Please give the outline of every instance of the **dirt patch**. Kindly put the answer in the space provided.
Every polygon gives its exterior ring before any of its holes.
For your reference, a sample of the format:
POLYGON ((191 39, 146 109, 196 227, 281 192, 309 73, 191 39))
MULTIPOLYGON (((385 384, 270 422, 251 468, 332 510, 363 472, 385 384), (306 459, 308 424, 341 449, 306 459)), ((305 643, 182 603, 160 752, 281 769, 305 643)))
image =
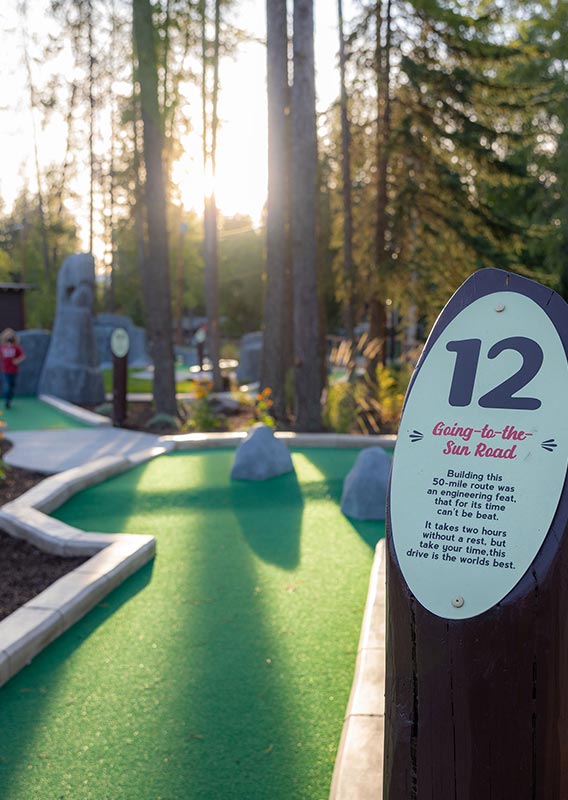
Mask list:
MULTIPOLYGON (((162 435, 180 434, 180 428, 164 424, 157 429, 149 426, 150 422, 156 414, 153 403, 148 401, 135 401, 128 404, 126 418, 121 426, 126 429, 156 433, 162 435)), ((211 427, 207 432, 221 432, 246 430, 255 422, 254 409, 251 405, 241 404, 238 410, 231 413, 212 413, 211 417, 215 419, 216 427, 211 427)), ((191 428, 188 424, 191 417, 189 404, 183 405, 179 408, 182 415, 183 432, 191 432, 191 428)), ((82 406, 91 411, 97 411, 97 406, 86 405, 82 406)), ((204 428, 195 428, 200 432, 206 432, 204 428)))
MULTIPOLYGON (((9 466, 3 463, 4 478, 0 482, 0 506, 14 499, 35 485, 46 477, 44 474, 15 467, 9 466)), ((5 438, 0 441, 0 460, 10 450, 12 445, 5 438)))
POLYGON ((43 552, 27 542, 15 538, 0 530, 0 621, 48 587, 56 580, 85 562, 86 558, 64 558, 43 552))
MULTIPOLYGON (((0 529, 0 620, 4 618, 52 584, 56 580, 86 561, 86 558, 64 558, 43 552, 34 546, 22 540, 17 539, 0 529)), ((0 506, 21 495, 46 477, 41 473, 4 465, 5 478, 0 481, 0 506)), ((12 445, 3 439, 0 443, 0 456, 4 456, 12 445)))

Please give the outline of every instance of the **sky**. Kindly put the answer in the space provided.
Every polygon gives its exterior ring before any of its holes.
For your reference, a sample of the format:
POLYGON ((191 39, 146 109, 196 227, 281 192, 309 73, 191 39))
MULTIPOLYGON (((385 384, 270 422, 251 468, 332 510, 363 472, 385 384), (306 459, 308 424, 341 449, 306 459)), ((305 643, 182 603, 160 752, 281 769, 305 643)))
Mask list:
MULTIPOLYGON (((258 224, 266 196, 267 174, 266 89, 265 47, 255 41, 240 46, 236 57, 222 61, 220 72, 221 91, 219 100, 221 127, 219 134, 216 194, 219 210, 228 217, 237 213, 249 214, 258 224)), ((16 0, 2 0, 0 7, 0 27, 4 44, 0 51, 0 193, 8 209, 26 176, 31 188, 36 190, 32 126, 25 71, 21 55, 21 36, 16 0)), ((337 10, 335 0, 315 0, 316 85, 319 110, 327 108, 338 94, 337 50, 337 10)), ((184 206, 200 210, 202 206, 203 181, 199 119, 196 119, 196 130, 184 142, 186 153, 173 172, 184 206)), ((265 0, 239 0, 234 16, 236 24, 258 37, 265 36, 265 0)), ((64 126, 53 125, 39 132, 39 157, 42 165, 62 159, 65 136, 64 126)), ((49 0, 31 0, 28 5, 28 25, 39 36, 44 36, 51 28, 45 11, 49 0)), ((199 100, 197 96, 188 98, 190 115, 199 118, 199 100)), ((344 11, 347 20, 354 0, 347 0, 344 11)))

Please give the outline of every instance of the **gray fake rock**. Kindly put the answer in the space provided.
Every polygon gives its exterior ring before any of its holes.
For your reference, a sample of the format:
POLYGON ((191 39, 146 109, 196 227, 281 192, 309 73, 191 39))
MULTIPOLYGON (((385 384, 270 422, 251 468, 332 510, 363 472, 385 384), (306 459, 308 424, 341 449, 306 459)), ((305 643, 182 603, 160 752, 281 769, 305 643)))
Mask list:
POLYGON ((387 489, 391 463, 391 459, 388 453, 381 447, 373 447, 361 451, 353 467, 344 480, 341 504, 341 510, 346 516, 359 520, 385 520, 385 512, 387 489))
POLYGON ((17 333, 22 348, 26 356, 20 367, 16 387, 16 396, 30 396, 37 395, 40 376, 42 371, 50 341, 50 332, 43 330, 26 330, 17 333))
POLYGON ((262 332, 254 332, 243 336, 240 343, 239 362, 236 372, 237 381, 240 385, 250 383, 255 383, 260 381, 260 376, 262 352, 262 332))
POLYGON ((280 440, 276 439, 271 428, 260 423, 251 428, 246 437, 236 450, 235 458, 231 472, 231 479, 238 480, 261 481, 283 474, 294 471, 290 454, 286 446, 280 440))
POLYGON ((91 254, 75 254, 65 259, 58 274, 56 315, 50 344, 39 384, 39 392, 55 396, 73 403, 98 404, 104 400, 104 389, 102 373, 99 367, 94 329, 94 317, 95 281, 94 260, 91 254))
POLYGON ((145 367, 152 363, 147 351, 146 333, 144 329, 136 326, 130 318, 123 315, 108 313, 99 313, 94 320, 94 328, 99 362, 102 366, 111 367, 113 360, 110 345, 111 335, 115 328, 121 327, 127 331, 129 338, 128 366, 145 367))

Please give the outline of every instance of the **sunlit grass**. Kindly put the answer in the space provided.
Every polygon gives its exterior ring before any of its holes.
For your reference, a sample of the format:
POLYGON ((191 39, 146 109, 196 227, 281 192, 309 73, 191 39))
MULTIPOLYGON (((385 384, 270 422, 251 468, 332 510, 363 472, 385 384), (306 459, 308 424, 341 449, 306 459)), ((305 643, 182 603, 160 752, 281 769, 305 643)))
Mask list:
MULTIPOLYGON (((137 374, 140 370, 137 368, 128 368, 127 392, 132 393, 151 393, 153 388, 153 383, 151 379, 147 378, 138 377, 137 374)), ((176 382, 176 390, 178 393, 195 392, 196 385, 195 381, 186 380, 176 382)), ((113 373, 112 369, 102 369, 103 375, 105 392, 110 393, 113 389, 113 373)))

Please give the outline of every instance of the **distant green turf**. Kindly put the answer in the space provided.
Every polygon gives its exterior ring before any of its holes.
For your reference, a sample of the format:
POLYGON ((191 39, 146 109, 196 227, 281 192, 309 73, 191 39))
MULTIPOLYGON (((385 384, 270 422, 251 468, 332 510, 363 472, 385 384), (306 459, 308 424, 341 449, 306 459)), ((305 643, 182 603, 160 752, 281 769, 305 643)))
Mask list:
POLYGON ((0 420, 7 424, 7 432, 11 430, 18 431, 42 429, 73 428, 84 428, 88 426, 74 419, 60 411, 42 402, 35 397, 16 397, 11 408, 7 410, 1 404, 0 411, 0 420))
POLYGON ((232 482, 228 478, 235 452, 180 453, 163 457, 79 494, 59 510, 58 518, 89 530, 152 533, 158 538, 156 562, 142 569, 0 690, 0 781, 2 800, 326 800, 352 679, 374 545, 384 531, 382 523, 352 523, 340 514, 338 505, 343 480, 358 451, 305 450, 293 454, 296 473, 261 483, 232 482))
MULTIPOLYGON (((136 373, 140 372, 140 368, 129 368, 127 380, 127 391, 130 393, 152 393, 153 389, 153 381, 148 378, 143 378, 137 377, 136 373)), ((185 380, 176 382, 176 391, 179 393, 185 393, 195 391, 195 382, 190 380, 185 380)), ((112 369, 102 369, 105 390, 108 394, 113 391, 113 376, 112 369)))

